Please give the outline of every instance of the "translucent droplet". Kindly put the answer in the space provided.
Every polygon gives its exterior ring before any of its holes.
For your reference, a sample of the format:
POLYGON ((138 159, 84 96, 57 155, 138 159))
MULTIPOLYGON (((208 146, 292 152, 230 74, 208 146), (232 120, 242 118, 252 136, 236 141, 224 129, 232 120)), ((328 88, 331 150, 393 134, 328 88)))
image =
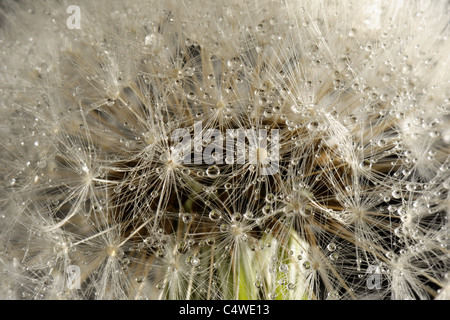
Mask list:
POLYGON ((228 225, 224 223, 224 225, 223 223, 220 227, 220 231, 223 232, 227 232, 229 229, 228 225))
POLYGON ((217 221, 221 219, 221 213, 216 210, 212 210, 209 214, 209 218, 213 221, 217 221))
POLYGON ((213 237, 208 237, 206 240, 206 244, 209 246, 213 246, 215 243, 215 238, 213 237))
POLYGON ((146 36, 144 40, 144 44, 145 46, 153 48, 157 46, 159 42, 158 36, 155 34, 150 34, 146 36))
POLYGON ((438 131, 434 130, 429 133, 429 134, 431 138, 436 138, 440 136, 440 133, 438 131))
POLYGON ((139 283, 143 283, 145 279, 143 276, 137 276, 135 279, 136 282, 139 283))
POLYGON ((187 69, 186 67, 185 74, 190 77, 194 75, 195 67, 188 67, 187 69))
POLYGON ((287 264, 282 263, 281 265, 280 263, 279 270, 280 272, 285 273, 289 271, 289 268, 287 264))
POLYGON ((254 216, 253 212, 249 211, 248 211, 244 214, 244 218, 248 220, 250 220, 254 218, 254 216))
POLYGON ((266 202, 271 203, 273 203, 275 199, 275 195, 271 193, 270 193, 268 194, 267 194, 265 198, 266 202))
POLYGON ((155 190, 151 192, 150 195, 150 196, 154 198, 158 196, 159 195, 158 191, 155 190))
POLYGON ((398 199, 401 197, 401 194, 399 190, 393 190, 392 193, 391 192, 393 198, 398 199))
POLYGON ((192 220, 192 216, 190 214, 186 213, 187 214, 183 214, 182 217, 183 222, 186 223, 186 224, 191 222, 192 220))
POLYGON ((158 249, 156 253, 156 257, 159 258, 163 258, 165 257, 165 253, 164 249, 158 249))
POLYGON ((336 250, 336 244, 332 242, 333 243, 329 243, 327 247, 327 249, 331 252, 336 250))
POLYGON ((191 100, 194 100, 196 97, 195 93, 191 92, 187 94, 187 98, 191 100))
POLYGON ((237 212, 235 213, 234 214, 232 218, 232 221, 237 222, 238 222, 242 221, 242 217, 241 213, 237 212))
POLYGON ((449 178, 443 182, 443 187, 447 189, 450 189, 450 178, 449 178))
POLYGON ((177 249, 178 253, 183 254, 187 253, 189 248, 189 246, 188 242, 184 241, 180 242, 177 246, 177 249))
POLYGON ((314 122, 310 122, 307 126, 307 129, 313 131, 317 129, 319 125, 316 121, 312 121, 314 122))
POLYGON ((303 268, 306 270, 309 270, 311 267, 311 265, 309 261, 305 261, 303 264, 303 268))
POLYGON ((339 256, 337 252, 334 252, 329 256, 330 260, 335 261, 337 260, 339 256))
POLYGON ((386 140, 382 139, 380 139, 377 143, 378 146, 380 147, 384 147, 386 144, 386 140))
POLYGON ((385 254, 388 259, 393 259, 395 257, 395 253, 391 251, 389 251, 385 254))
POLYGON ((264 215, 270 214, 271 210, 271 206, 269 205, 265 205, 267 206, 264 206, 262 210, 264 215))
POLYGON ((410 73, 412 70, 412 66, 408 64, 404 66, 403 65, 402 72, 405 74, 410 73))
POLYGON ((220 170, 218 166, 217 165, 213 165, 209 167, 208 167, 206 171, 207 176, 210 178, 217 178, 220 174, 220 170))
POLYGON ((199 258, 195 256, 193 257, 191 257, 189 261, 192 266, 198 266, 200 263, 201 262, 199 258))

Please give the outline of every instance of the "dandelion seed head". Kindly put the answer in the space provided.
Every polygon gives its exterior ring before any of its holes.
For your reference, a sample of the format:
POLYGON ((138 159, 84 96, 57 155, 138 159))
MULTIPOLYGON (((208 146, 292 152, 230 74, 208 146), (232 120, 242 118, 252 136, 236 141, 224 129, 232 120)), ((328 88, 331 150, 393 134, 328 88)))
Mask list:
POLYGON ((80 2, 81 29, 66 28, 68 1, 51 1, 41 6, 14 2, 2 4, 0 34, 2 72, 0 90, 0 207, 1 297, 16 299, 406 299, 445 298, 448 287, 449 138, 448 5, 445 1, 369 1, 354 3, 254 0, 219 3, 190 1, 80 2), (79 267, 80 290, 68 286, 69 266, 79 267), (223 148, 210 149, 217 142, 223 148))

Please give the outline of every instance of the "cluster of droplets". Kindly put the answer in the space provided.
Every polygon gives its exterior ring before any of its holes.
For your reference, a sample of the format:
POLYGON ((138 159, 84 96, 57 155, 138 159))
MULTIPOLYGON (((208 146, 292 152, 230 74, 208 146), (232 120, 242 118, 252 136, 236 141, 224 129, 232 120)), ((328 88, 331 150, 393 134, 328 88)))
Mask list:
MULTIPOLYGON (((448 47, 447 38, 433 34, 444 49, 413 33, 404 36, 401 30, 422 30, 432 24, 420 9, 410 22, 400 19, 381 26, 373 19, 347 15, 358 8, 329 4, 321 11, 312 4, 260 2, 198 5, 185 3, 187 12, 170 2, 146 7, 151 14, 142 19, 142 8, 137 5, 110 11, 116 26, 88 24, 78 31, 70 31, 53 61, 44 54, 35 58, 35 71, 9 69, 34 86, 18 83, 0 92, 5 98, 0 110, 12 107, 0 124, 2 177, 0 193, 0 249, 1 295, 8 298, 119 299, 292 299, 435 298, 448 281, 448 220, 450 179, 449 94, 448 77, 440 73, 439 63, 448 47), (211 154, 212 163, 194 160, 218 139, 211 132, 219 133, 227 142, 250 130, 270 132, 262 141, 249 136, 232 147, 224 143, 211 154), (181 128, 193 139, 189 149, 173 140, 173 133, 181 128), (256 162, 235 162, 241 150, 255 154, 256 162), (75 266, 79 269, 78 287, 69 286, 69 270, 75 266), (277 170, 268 175, 265 169, 276 161, 277 170), (192 161, 181 161, 182 150, 192 161), (352 28, 341 21, 356 21, 352 28), (279 136, 269 134, 277 129, 279 136)), ((21 11, 18 4, 16 14, 43 19, 58 12, 21 11)), ((42 44, 30 38, 26 44, 39 53, 42 44)), ((54 22, 44 24, 47 31, 55 31, 54 22)), ((390 18, 395 5, 384 13, 390 18)))

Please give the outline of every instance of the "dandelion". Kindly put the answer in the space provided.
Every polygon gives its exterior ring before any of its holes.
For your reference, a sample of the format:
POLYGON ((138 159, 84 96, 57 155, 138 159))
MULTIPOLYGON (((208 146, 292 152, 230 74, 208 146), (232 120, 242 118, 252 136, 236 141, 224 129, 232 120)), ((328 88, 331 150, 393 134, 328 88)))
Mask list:
POLYGON ((1 83, 0 122, 0 297, 7 299, 448 299, 448 228, 450 176, 450 104, 448 3, 444 1, 363 1, 350 4, 331 1, 238 1, 216 2, 186 1, 78 1, 79 12, 68 13, 69 1, 50 1, 40 4, 8 1, 0 6, 1 83))

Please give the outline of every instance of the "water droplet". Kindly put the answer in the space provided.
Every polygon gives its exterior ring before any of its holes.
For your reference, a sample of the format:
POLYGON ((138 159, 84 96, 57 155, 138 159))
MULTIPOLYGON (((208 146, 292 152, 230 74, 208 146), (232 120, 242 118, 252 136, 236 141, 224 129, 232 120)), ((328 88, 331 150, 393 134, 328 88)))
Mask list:
POLYGON ((395 253, 391 251, 389 251, 385 254, 388 259, 393 259, 395 257, 395 253))
POLYGON ((220 226, 220 231, 223 232, 227 232, 229 229, 228 225, 224 223, 220 226))
POLYGON ((267 194, 265 198, 266 202, 271 203, 273 203, 275 199, 275 195, 271 193, 270 193, 268 194, 267 194))
POLYGON ((253 212, 249 211, 248 211, 244 214, 244 218, 248 220, 250 220, 254 218, 254 216, 253 212))
POLYGON ((209 214, 209 218, 213 221, 217 221, 221 219, 221 213, 216 210, 212 210, 209 214))
POLYGON ((241 213, 237 212, 232 216, 232 221, 234 222, 238 222, 242 221, 242 217, 241 213))
POLYGON ((314 121, 312 122, 311 122, 307 125, 307 129, 313 131, 317 129, 319 125, 318 122, 314 121))
POLYGON ((336 244, 332 242, 333 243, 329 243, 327 247, 327 249, 331 252, 335 251, 336 249, 336 244))
POLYGON ((215 238, 210 236, 210 238, 209 236, 206 240, 206 244, 209 246, 213 246, 215 243, 215 238))
POLYGON ((187 98, 191 100, 194 100, 196 98, 196 94, 192 92, 191 92, 187 94, 187 98))
POLYGON ((396 199, 399 199, 401 196, 401 194, 399 190, 393 190, 392 193, 392 197, 396 199))
POLYGON ((201 261, 200 260, 197 256, 192 256, 187 259, 188 264, 193 265, 191 266, 195 266, 194 267, 199 265, 201 261))
POLYGON ((186 213, 182 215, 182 221, 187 224, 191 222, 192 220, 192 216, 190 214, 186 213))
POLYGON ((177 249, 178 253, 183 254, 187 253, 189 248, 189 246, 188 242, 184 241, 180 242, 177 246, 177 249))
POLYGON ((144 45, 148 47, 153 48, 157 46, 159 42, 159 38, 158 38, 157 34, 150 34, 146 36, 144 40, 144 45))
POLYGON ((450 189, 450 178, 449 178, 443 182, 443 187, 447 189, 450 189))
POLYGON ((386 144, 386 140, 382 139, 380 139, 377 143, 378 146, 380 147, 384 147, 386 144))
POLYGON ((337 260, 339 256, 337 252, 332 253, 329 257, 331 259, 329 260, 335 261, 337 260))
POLYGON ((217 178, 220 174, 220 170, 218 166, 217 165, 213 165, 209 167, 208 167, 206 171, 207 176, 210 178, 217 178))
POLYGON ((300 113, 301 111, 301 106, 296 105, 292 105, 291 108, 291 110, 295 113, 300 113))
POLYGON ((289 271, 289 268, 287 264, 282 263, 281 265, 280 263, 279 270, 280 272, 285 273, 289 271))
POLYGON ((262 210, 264 212, 262 213, 266 215, 270 214, 271 210, 271 206, 269 205, 265 205, 267 206, 264 206, 262 210))
POLYGON ((165 253, 164 249, 161 248, 157 250, 156 254, 155 254, 157 258, 163 258, 165 257, 165 253))

